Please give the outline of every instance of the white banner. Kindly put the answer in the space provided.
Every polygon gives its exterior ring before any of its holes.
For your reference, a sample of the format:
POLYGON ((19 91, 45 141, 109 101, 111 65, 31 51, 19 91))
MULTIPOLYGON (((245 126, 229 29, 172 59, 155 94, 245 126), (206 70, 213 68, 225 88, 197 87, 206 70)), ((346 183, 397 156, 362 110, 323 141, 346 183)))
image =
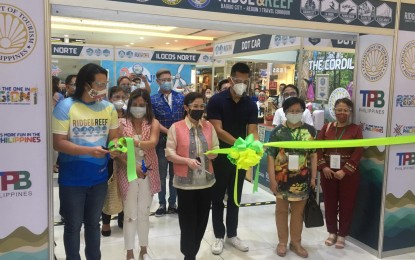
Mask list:
POLYGON ((44 0, 34 0, 29 2, 24 0, 7 0, 0 3, 0 106, 0 199, 1 212, 0 217, 0 259, 49 259, 48 242, 49 237, 48 222, 48 195, 47 179, 49 174, 47 170, 47 163, 46 94, 45 90, 48 85, 45 78, 47 74, 46 61, 49 57, 45 54, 45 37, 46 19, 44 11, 46 4, 44 0))
POLYGON ((65 44, 52 44, 52 56, 54 57, 80 59, 108 60, 114 60, 113 46, 101 46, 87 45, 65 44))
MULTIPOLYGON (((390 83, 391 66, 393 43, 393 38, 386 36, 365 35, 360 37, 359 45, 359 56, 357 60, 359 67, 357 76, 356 109, 355 113, 356 119, 356 123, 362 125, 363 134, 364 138, 370 138, 385 137, 386 133, 388 110, 389 89, 390 83)), ((384 151, 384 147, 378 147, 380 151, 384 151)))

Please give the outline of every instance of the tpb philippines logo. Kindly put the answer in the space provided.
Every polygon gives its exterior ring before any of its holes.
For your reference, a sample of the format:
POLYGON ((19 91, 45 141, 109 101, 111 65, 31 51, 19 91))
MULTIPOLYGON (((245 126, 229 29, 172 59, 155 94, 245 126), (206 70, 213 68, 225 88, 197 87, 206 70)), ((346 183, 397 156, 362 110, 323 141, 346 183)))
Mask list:
POLYGON ((385 98, 384 100, 385 95, 384 91, 376 90, 361 90, 360 93, 362 96, 362 107, 366 107, 383 108, 385 104, 385 98))
POLYGON ((395 167, 396 170, 405 170, 414 169, 415 167, 415 152, 399 152, 395 154, 398 158, 398 167, 395 167))
POLYGON ((30 179, 30 173, 27 171, 8 171, 4 172, 0 172, 0 191, 19 191, 29 189, 32 185, 32 183, 30 179))

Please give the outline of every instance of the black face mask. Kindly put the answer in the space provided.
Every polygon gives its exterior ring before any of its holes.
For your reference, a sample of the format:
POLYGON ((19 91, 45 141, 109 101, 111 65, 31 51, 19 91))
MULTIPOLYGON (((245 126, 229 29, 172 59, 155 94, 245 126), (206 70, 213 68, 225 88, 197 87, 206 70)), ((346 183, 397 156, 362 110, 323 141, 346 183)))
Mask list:
POLYGON ((204 113, 204 110, 190 110, 189 113, 190 117, 195 120, 198 121, 201 119, 204 113))

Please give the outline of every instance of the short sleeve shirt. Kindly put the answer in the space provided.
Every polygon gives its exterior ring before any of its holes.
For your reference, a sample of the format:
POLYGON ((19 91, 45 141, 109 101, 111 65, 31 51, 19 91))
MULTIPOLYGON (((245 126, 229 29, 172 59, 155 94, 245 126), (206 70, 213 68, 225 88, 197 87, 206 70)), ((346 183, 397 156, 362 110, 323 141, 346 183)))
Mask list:
MULTIPOLYGON (((300 201, 308 198, 308 186, 309 174, 311 174, 310 154, 317 152, 311 149, 287 149, 275 147, 269 147, 267 151, 269 156, 274 157, 275 177, 278 185, 277 198, 293 201, 300 201), (298 155, 299 163, 298 170, 289 170, 288 167, 290 155, 298 155)), ((270 138, 270 142, 287 141, 308 141, 316 139, 316 130, 310 125, 303 123, 301 127, 293 129, 291 129, 283 125, 277 126, 271 133, 270 138)))
MULTIPOLYGON (((231 96, 230 89, 227 90, 214 95, 213 95, 209 101, 207 108, 207 116, 208 120, 218 120, 222 121, 222 128, 236 138, 240 137, 242 138, 246 138, 247 132, 247 124, 258 124, 258 109, 256 103, 249 97, 245 96, 240 99, 238 103, 235 103, 231 96)), ((220 140, 220 147, 223 148, 230 147, 232 146, 220 140)))
MULTIPOLYGON (((52 127, 52 132, 55 134, 67 135, 70 142, 78 145, 91 147, 96 146, 106 146, 110 129, 118 129, 118 118, 117 113, 113 105, 106 101, 87 103, 77 100, 71 98, 67 98, 60 102, 55 108, 53 112, 52 127)), ((107 164, 108 158, 95 158, 89 155, 72 155, 61 153, 59 155, 59 184, 66 186, 92 186, 107 181, 107 164)))

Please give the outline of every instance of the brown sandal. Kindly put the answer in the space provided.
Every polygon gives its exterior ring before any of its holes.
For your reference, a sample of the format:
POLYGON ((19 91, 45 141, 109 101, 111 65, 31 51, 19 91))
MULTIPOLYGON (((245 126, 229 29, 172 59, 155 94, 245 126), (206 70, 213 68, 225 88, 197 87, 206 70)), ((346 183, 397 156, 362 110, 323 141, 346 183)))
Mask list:
POLYGON ((277 246, 277 255, 281 257, 284 257, 286 254, 287 250, 287 246, 288 245, 279 243, 277 246))
POLYGON ((330 233, 328 238, 325 241, 325 245, 327 246, 331 246, 335 244, 337 239, 337 235, 333 233, 330 233))
POLYGON ((290 243, 290 250, 292 251, 299 256, 303 258, 308 258, 308 254, 307 250, 303 248, 300 244, 298 245, 294 245, 290 243))
POLYGON ((338 249, 343 249, 345 246, 345 237, 343 237, 339 236, 337 239, 337 241, 335 245, 335 248, 338 249))

